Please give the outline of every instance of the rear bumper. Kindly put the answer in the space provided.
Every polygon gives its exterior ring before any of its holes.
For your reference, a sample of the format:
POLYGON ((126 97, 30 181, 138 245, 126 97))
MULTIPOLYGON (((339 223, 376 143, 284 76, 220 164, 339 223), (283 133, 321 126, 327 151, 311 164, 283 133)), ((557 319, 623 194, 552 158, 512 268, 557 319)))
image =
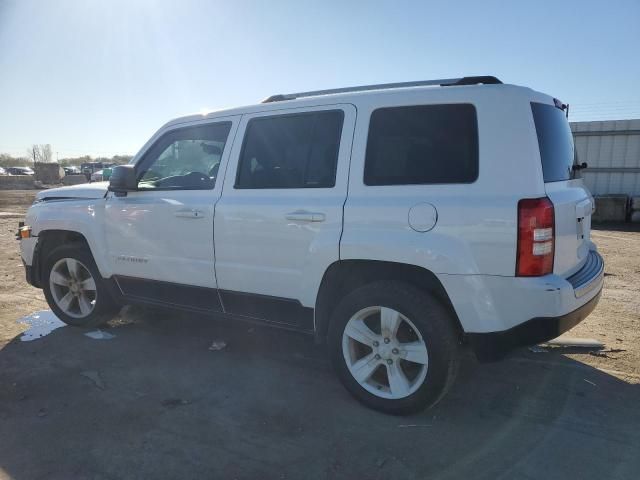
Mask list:
POLYGON ((604 263, 594 246, 581 269, 568 278, 553 274, 537 277, 504 277, 481 275, 443 275, 439 276, 448 293, 469 342, 480 360, 498 359, 515 347, 537 344, 556 337, 568 330, 585 318, 596 307, 604 282, 604 263))
POLYGON ((498 332, 476 333, 468 333, 467 337, 479 361, 490 361, 500 359, 510 351, 518 347, 532 345, 550 340, 569 330, 588 316, 595 308, 600 298, 601 290, 591 300, 575 310, 557 317, 541 317, 533 318, 510 329, 498 332))

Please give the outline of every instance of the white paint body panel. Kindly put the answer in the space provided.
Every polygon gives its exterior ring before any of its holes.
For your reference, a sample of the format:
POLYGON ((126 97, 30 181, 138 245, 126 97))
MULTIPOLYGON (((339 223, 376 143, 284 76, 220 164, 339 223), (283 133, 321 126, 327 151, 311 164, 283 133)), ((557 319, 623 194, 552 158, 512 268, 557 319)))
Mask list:
POLYGON ((568 276, 576 272, 586 261, 590 246, 591 214, 594 206, 592 199, 581 178, 564 182, 554 182, 545 184, 546 193, 554 205, 555 227, 554 273, 564 276, 568 276))
MULTIPOLYGON (((107 261, 113 274, 211 288, 217 288, 214 264, 214 209, 222 190, 222 179, 219 175, 212 190, 170 190, 129 192, 124 198, 108 194, 105 204, 104 224, 107 261)), ((215 121, 231 122, 232 126, 221 159, 219 172, 224 172, 240 116, 222 117, 215 121)))
POLYGON ((494 89, 482 90, 471 98, 465 90, 443 88, 426 95, 416 92, 407 92, 400 98, 373 98, 358 105, 359 120, 354 141, 348 199, 345 206, 344 230, 341 245, 341 259, 371 259, 406 263, 426 268, 435 273, 460 274, 487 274, 513 276, 515 271, 517 207, 518 199, 544 196, 541 167, 537 151, 537 138, 529 123, 517 120, 531 115, 529 104, 518 98, 521 92, 505 89, 499 96, 494 89), (363 175, 368 129, 368 120, 375 109, 389 106, 440 104, 444 103, 472 103, 477 111, 480 161, 478 180, 470 184, 368 186, 363 183, 363 175), (437 223, 430 231, 422 233, 411 228, 407 220, 411 207, 426 201, 437 209, 437 223))
MULTIPOLYGON (((347 184, 351 144, 356 117, 356 109, 351 105, 342 104, 308 108, 302 111, 343 110, 344 116, 337 167, 336 184, 331 188, 269 189, 234 189, 238 162, 242 146, 240 140, 234 144, 229 168, 225 177, 224 192, 216 207, 215 232, 216 256, 216 274, 220 289, 296 299, 304 306, 314 307, 318 289, 325 271, 330 264, 339 260, 339 244, 342 227, 342 212, 347 193, 347 184), (325 218, 321 221, 295 220, 296 215, 310 215, 325 218)), ((244 115, 237 137, 242 138, 248 121, 266 114, 244 115)), ((298 113, 300 109, 279 110, 277 114, 298 113)))
MULTIPOLYGON (((105 199, 101 197, 90 199, 84 197, 74 198, 76 191, 65 190, 65 196, 72 198, 68 200, 52 200, 35 204, 28 211, 24 222, 32 227, 32 235, 36 237, 46 230, 65 230, 80 233, 85 237, 93 254, 98 268, 103 277, 107 278, 112 275, 111 267, 105 254, 104 217, 104 207, 105 199)), ((58 197, 62 189, 51 189, 40 193, 50 193, 51 196, 58 197)), ((107 189, 102 188, 102 197, 107 189)), ((20 248, 24 248, 22 241, 20 248)))
MULTIPOLYGON (((451 87, 418 87, 326 96, 265 104, 173 120, 158 131, 132 160, 136 163, 159 137, 173 128, 232 118, 233 126, 223 157, 215 189, 207 191, 137 192, 122 198, 104 197, 104 187, 84 186, 40 192, 39 197, 66 196, 75 200, 38 202, 28 211, 27 222, 36 234, 47 229, 73 230, 85 235, 103 277, 119 274, 293 299, 313 308, 324 272, 334 261, 351 259, 378 260, 413 265, 432 271, 443 285, 466 332, 502 331, 534 317, 563 315, 585 304, 600 288, 578 299, 566 277, 578 269, 589 249, 595 249, 588 236, 579 244, 568 237, 575 232, 576 212, 587 208, 581 203, 588 194, 579 183, 544 184, 530 101, 553 104, 552 98, 526 88, 504 85, 451 87), (370 114, 379 107, 470 102, 477 110, 480 160, 478 180, 470 184, 381 186, 364 186, 363 173, 370 114), (338 108, 345 112, 335 187, 326 189, 234 190, 237 163, 247 122, 255 116, 338 108), (556 267, 554 274, 536 278, 515 278, 517 206, 519 199, 548 196, 556 206, 556 267), (182 208, 202 209, 204 218, 194 220, 174 216, 182 208), (286 217, 301 212, 324 215, 324 221, 310 222, 286 217), (116 260, 119 256, 149 259, 141 263, 116 260)), ((30 265, 34 241, 22 242, 24 260, 30 265)))

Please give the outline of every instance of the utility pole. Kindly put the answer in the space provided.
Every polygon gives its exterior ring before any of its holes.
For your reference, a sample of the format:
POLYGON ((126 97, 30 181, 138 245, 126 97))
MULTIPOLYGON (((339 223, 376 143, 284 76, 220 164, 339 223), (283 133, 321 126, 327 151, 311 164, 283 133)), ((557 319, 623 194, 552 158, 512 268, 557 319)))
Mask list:
POLYGON ((32 147, 32 153, 33 157, 34 169, 35 171, 36 165, 36 149, 35 145, 33 146, 32 147))

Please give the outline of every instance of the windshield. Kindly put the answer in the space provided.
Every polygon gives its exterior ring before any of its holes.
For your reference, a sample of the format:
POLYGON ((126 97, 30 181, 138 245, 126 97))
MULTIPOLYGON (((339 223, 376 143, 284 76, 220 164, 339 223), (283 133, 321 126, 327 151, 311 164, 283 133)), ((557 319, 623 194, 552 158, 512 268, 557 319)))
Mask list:
POLYGON ((572 178, 575 153, 573 138, 568 122, 563 111, 552 105, 537 103, 531 103, 532 111, 536 129, 545 183, 568 180, 572 178))

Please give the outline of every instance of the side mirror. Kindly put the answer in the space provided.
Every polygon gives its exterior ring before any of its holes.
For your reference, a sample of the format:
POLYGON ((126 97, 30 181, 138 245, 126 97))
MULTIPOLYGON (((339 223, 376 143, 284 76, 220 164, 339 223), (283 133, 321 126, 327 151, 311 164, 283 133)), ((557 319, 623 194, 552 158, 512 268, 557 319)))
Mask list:
POLYGON ((138 185, 136 173, 133 165, 121 165, 114 167, 111 173, 108 190, 114 192, 118 196, 125 196, 129 192, 138 190, 138 185))

